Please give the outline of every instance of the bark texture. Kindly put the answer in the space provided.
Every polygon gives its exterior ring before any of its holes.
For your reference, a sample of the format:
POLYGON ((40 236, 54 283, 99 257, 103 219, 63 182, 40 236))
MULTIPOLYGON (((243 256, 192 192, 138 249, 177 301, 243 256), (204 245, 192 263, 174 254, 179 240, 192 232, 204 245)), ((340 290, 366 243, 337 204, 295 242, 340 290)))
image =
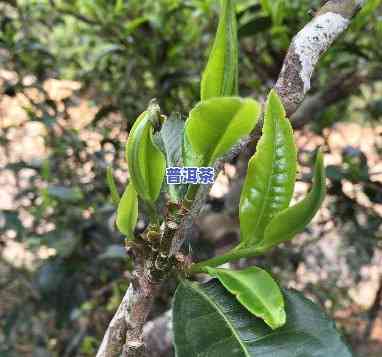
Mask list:
POLYGON ((288 116, 291 116, 297 109, 302 102, 311 85, 311 78, 315 68, 320 58, 332 44, 348 27, 354 14, 360 9, 365 1, 345 0, 328 0, 316 13, 313 19, 301 30, 294 36, 284 61, 283 66, 275 87, 283 102, 288 116))

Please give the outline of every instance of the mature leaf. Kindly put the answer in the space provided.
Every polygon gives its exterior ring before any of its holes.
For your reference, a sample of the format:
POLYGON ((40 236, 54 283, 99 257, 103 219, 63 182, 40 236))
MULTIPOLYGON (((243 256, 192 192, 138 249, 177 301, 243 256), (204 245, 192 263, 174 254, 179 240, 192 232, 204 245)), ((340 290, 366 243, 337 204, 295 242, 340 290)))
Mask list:
MULTIPOLYGON (((160 133, 162 140, 166 157, 167 167, 177 167, 184 166, 183 164, 182 149, 184 133, 184 128, 185 122, 181 118, 180 114, 176 113, 170 116, 164 123, 161 129, 160 133)), ((173 201, 177 201, 183 198, 186 190, 185 185, 169 185, 169 191, 170 197, 173 201)))
POLYGON ((257 123, 260 113, 260 105, 254 99, 243 99, 236 97, 222 97, 220 98, 215 98, 199 103, 190 113, 186 125, 185 134, 194 152, 202 158, 202 165, 209 166, 219 157, 225 154, 237 141, 251 132, 257 123))
POLYGON ((272 90, 268 98, 262 136, 257 146, 256 152, 249 162, 247 175, 242 190, 240 202, 240 225, 242 245, 248 247, 258 243, 263 237, 264 231, 267 225, 274 215, 280 211, 288 207, 293 194, 296 172, 296 163, 297 159, 295 146, 292 129, 289 121, 285 116, 285 111, 279 98, 275 92, 272 90))
POLYGON ((238 81, 238 50, 237 29, 235 9, 234 4, 234 0, 222 0, 222 5, 220 15, 219 23, 215 39, 206 68, 203 74, 201 84, 201 100, 203 101, 213 97, 228 96, 237 95, 238 81))
POLYGON ((274 331, 260 319, 255 317, 236 300, 216 279, 203 285, 186 281, 181 282, 176 292, 173 307, 174 340, 177 357, 198 357, 202 356, 215 357, 225 356, 230 357, 331 357, 352 357, 351 353, 336 330, 333 322, 329 320, 319 308, 296 291, 283 290, 285 301, 287 321, 284 326, 274 331))
POLYGON ((152 203, 156 201, 159 195, 165 174, 166 161, 164 156, 153 140, 153 123, 157 117, 159 108, 155 105, 151 105, 148 110, 141 114, 134 124, 130 132, 129 139, 126 148, 126 156, 131 179, 135 189, 140 197, 144 200, 152 203))
POLYGON ((120 198, 118 191, 113 175, 113 171, 111 167, 107 167, 106 172, 106 179, 108 187, 110 192, 111 198, 113 202, 116 206, 119 204, 120 198))
POLYGON ((256 316, 264 320, 267 325, 274 329, 281 327, 286 321, 286 317, 283 297, 279 287, 270 274, 259 268, 254 266, 243 270, 238 271, 225 269, 219 269, 207 267, 208 274, 219 279, 219 280, 228 291, 236 296, 237 300, 248 310, 256 316))
POLYGON ((134 239, 134 229, 137 222, 138 214, 138 201, 137 194, 135 190, 133 184, 129 183, 119 202, 117 213, 116 225, 121 233, 125 235, 129 239, 134 239))
POLYGON ((260 244, 261 247, 268 248, 291 239, 298 233, 302 231, 315 215, 319 209, 325 196, 326 192, 325 177, 326 179, 322 153, 318 152, 315 165, 315 171, 312 189, 304 199, 295 205, 288 208, 282 211, 274 217, 266 228, 263 241, 260 244))

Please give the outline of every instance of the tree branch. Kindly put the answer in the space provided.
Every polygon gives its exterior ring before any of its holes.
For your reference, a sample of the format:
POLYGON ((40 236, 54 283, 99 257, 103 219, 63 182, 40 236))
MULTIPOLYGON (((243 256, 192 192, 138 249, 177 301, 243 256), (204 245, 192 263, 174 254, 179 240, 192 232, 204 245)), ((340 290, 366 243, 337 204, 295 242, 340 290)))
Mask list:
POLYGON ((151 308, 160 286, 159 282, 153 280, 149 273, 150 269, 146 266, 144 271, 139 270, 135 272, 134 277, 125 295, 109 325, 97 354, 96 357, 113 357, 120 356, 121 352, 123 357, 141 357, 145 355, 145 351, 143 339, 143 328, 151 308))
MULTIPOLYGON (((316 14, 313 20, 306 25, 293 39, 287 54, 279 77, 275 87, 285 106, 288 116, 292 115, 300 105, 310 88, 310 81, 315 67, 321 56, 330 46, 337 37, 346 30, 350 23, 350 19, 364 4, 365 0, 328 0, 316 14)), ((100 348, 96 357, 117 357, 122 349, 124 357, 139 357, 144 355, 144 349, 143 326, 151 309, 155 297, 159 288, 159 281, 163 280, 164 274, 161 274, 154 284, 150 278, 152 269, 155 275, 158 271, 153 267, 145 266, 144 271, 137 271, 137 287, 132 283, 118 309, 107 330, 100 348)), ((191 234, 193 217, 199 213, 208 192, 207 190, 200 190, 190 211, 184 218, 172 242, 171 256, 176 256, 186 237, 191 234)), ((242 141, 223 159, 216 164, 217 172, 221 169, 224 159, 229 159, 234 157, 248 146, 252 141, 258 139, 255 132, 252 137, 242 141)), ((170 263, 166 270, 173 268, 170 263)), ((146 331, 150 328, 146 326, 146 331)), ((147 333, 145 339, 147 342, 147 333)))
POLYGON ((281 72, 275 87, 283 102, 288 116, 292 115, 297 109, 302 102, 311 85, 311 78, 315 68, 320 58, 337 38, 348 28, 351 19, 357 11, 361 8, 365 1, 363 0, 331 0, 326 2, 322 8, 318 10, 315 16, 293 39, 285 58, 281 72))
POLYGON ((172 311, 168 310, 167 312, 155 319, 145 324, 143 331, 143 339, 146 346, 146 351, 148 356, 163 357, 168 357, 172 350, 173 341, 172 336, 172 311))

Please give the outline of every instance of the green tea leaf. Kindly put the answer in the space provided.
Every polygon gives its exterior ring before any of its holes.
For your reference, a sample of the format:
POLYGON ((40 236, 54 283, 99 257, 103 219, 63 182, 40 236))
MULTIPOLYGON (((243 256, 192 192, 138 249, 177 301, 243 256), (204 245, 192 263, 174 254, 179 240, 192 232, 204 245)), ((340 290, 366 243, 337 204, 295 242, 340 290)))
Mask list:
POLYGON ((130 240, 134 239, 134 229, 137 222, 138 216, 138 201, 137 194, 135 190, 133 184, 129 183, 119 202, 117 211, 117 215, 116 224, 119 231, 123 234, 130 240))
POLYGON ((228 96, 237 95, 238 81, 238 50, 237 29, 235 9, 234 4, 234 0, 222 0, 221 5, 221 9, 219 23, 215 39, 206 68, 203 74, 201 84, 201 100, 203 101, 213 97, 228 96))
POLYGON ((233 294, 242 305, 254 315, 264 320, 267 325, 274 329, 278 328, 285 324, 286 320, 283 297, 279 287, 269 273, 257 267, 252 267, 239 271, 224 269, 219 269, 206 267, 208 274, 219 279, 219 280, 228 291, 233 294))
POLYGON ((111 167, 107 167, 106 172, 106 179, 108 187, 110 192, 111 198, 113 202, 116 206, 118 206, 120 199, 120 198, 115 181, 113 175, 113 171, 111 167))
POLYGON ((352 353, 342 340, 340 334, 336 331, 334 323, 314 304, 300 293, 292 290, 283 290, 287 319, 286 324, 277 330, 273 330, 265 324, 263 320, 255 317, 236 300, 215 278, 214 279, 206 284, 200 284, 184 281, 180 283, 175 294, 173 306, 173 319, 175 348, 177 357, 198 357, 202 356, 215 357, 225 356, 232 357, 351 357, 352 353))
POLYGON ((240 225, 242 246, 252 246, 262 240, 265 228, 274 215, 280 211, 288 207, 293 194, 296 172, 296 165, 297 157, 292 128, 289 121, 285 116, 285 111, 279 98, 275 92, 271 91, 267 103, 262 136, 258 143, 256 152, 249 162, 247 175, 243 187, 240 200, 240 225))
POLYGON ((153 137, 153 125, 159 113, 159 107, 156 105, 151 105, 148 110, 141 114, 136 121, 131 129, 128 142, 126 146, 126 156, 131 179, 135 189, 140 197, 144 200, 152 203, 156 201, 159 195, 165 174, 166 162, 165 158, 163 154, 154 142, 153 137))
POLYGON ((236 97, 220 97, 201 102, 190 112, 186 125, 185 133, 190 144, 194 153, 200 156, 199 161, 206 166, 211 165, 218 158, 226 153, 238 140, 247 135, 253 130, 258 120, 260 113, 260 105, 254 99, 243 99, 236 97))
POLYGON ((316 214, 320 207, 325 196, 326 192, 325 177, 326 179, 322 153, 318 152, 316 160, 314 177, 312 189, 304 199, 295 205, 283 210, 274 217, 266 228, 263 241, 260 242, 260 246, 268 249, 275 245, 292 239, 297 233, 302 232, 316 214))

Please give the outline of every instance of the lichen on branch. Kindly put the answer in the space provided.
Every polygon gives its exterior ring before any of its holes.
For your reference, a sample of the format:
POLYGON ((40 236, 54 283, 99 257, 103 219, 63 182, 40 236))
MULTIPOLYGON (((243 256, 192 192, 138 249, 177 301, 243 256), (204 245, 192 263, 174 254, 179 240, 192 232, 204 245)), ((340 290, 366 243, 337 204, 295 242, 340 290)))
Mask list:
POLYGON ((351 19, 364 3, 364 1, 346 0, 331 0, 326 2, 324 6, 316 12, 315 17, 301 30, 296 34, 292 41, 287 54, 279 77, 275 86, 276 90, 282 99, 288 115, 293 114, 301 103, 311 86, 311 79, 315 68, 320 58, 328 49, 337 38, 348 28, 351 19))

